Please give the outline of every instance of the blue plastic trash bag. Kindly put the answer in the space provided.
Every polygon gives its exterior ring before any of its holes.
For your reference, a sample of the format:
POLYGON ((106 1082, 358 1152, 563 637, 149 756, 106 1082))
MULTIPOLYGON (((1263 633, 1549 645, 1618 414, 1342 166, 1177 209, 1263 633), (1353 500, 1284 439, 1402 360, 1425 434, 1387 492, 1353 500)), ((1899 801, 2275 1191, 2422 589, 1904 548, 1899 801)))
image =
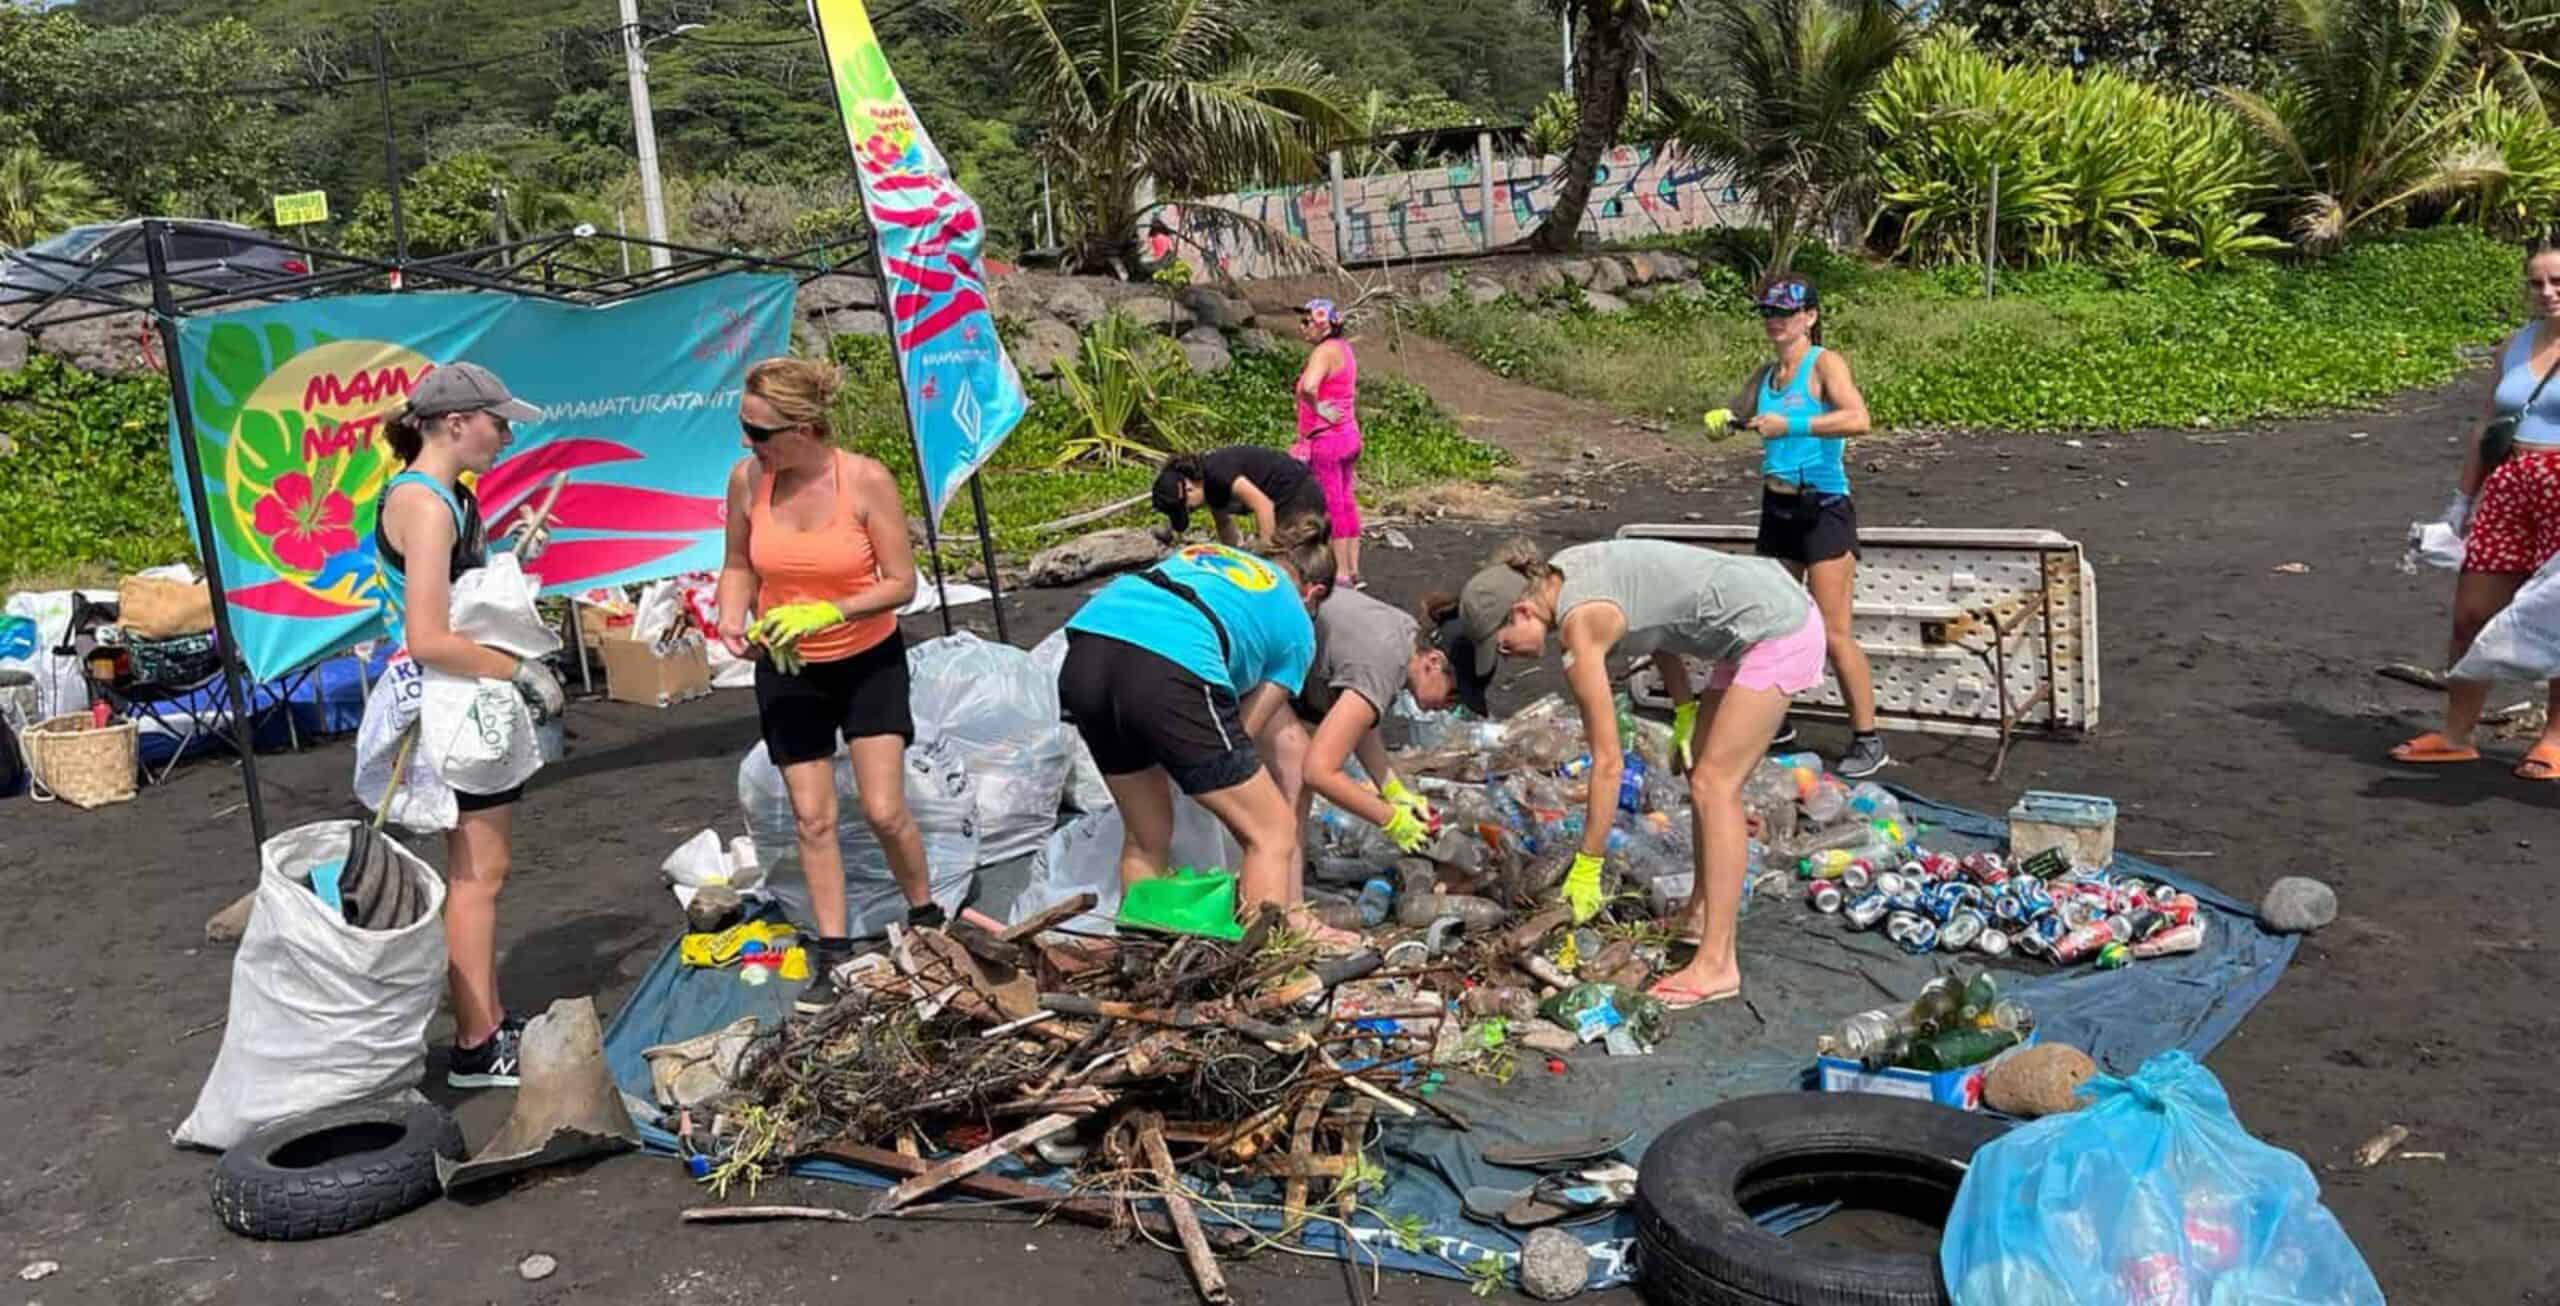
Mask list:
POLYGON ((1941 1271, 1956 1306, 2380 1306, 2385 1298, 2360 1255, 2320 1198, 2312 1172, 2297 1156, 2253 1139, 2236 1119, 2218 1079, 2183 1051, 2152 1057, 2129 1080, 2100 1075, 2085 1086, 2092 1105, 2025 1125, 1977 1150, 1956 1197, 1941 1244, 1941 1271))

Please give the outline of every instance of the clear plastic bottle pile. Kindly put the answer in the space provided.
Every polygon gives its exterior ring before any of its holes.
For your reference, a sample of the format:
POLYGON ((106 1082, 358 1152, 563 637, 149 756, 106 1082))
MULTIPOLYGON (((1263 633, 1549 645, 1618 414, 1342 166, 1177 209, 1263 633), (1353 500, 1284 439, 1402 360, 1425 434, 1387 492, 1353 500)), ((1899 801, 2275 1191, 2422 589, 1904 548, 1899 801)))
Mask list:
POLYGON ((2164 884, 2060 865, 2049 878, 2026 872, 1995 852, 1946 853, 1925 848, 1922 828, 1907 816, 1893 794, 1870 781, 1851 786, 1826 770, 1814 753, 1794 753, 1766 758, 1746 784, 1745 802, 1765 851, 1761 866, 1790 868, 1806 882, 1805 901, 1816 911, 1838 915, 1850 930, 1880 930, 1910 954, 1974 952, 1993 959, 2015 952, 2065 966, 2091 962, 2103 969, 2199 949, 2208 927, 2194 897, 2164 884))

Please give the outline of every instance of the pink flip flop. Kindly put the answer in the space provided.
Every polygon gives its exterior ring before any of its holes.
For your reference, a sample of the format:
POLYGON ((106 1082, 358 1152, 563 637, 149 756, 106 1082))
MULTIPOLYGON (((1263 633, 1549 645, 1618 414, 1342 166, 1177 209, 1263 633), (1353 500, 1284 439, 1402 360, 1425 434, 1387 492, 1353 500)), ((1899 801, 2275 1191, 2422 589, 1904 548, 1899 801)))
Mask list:
POLYGON ((1655 985, 1646 991, 1646 996, 1658 1002, 1669 1012, 1678 1012, 1738 997, 1741 991, 1740 985, 1713 994, 1671 984, 1666 981, 1655 985))

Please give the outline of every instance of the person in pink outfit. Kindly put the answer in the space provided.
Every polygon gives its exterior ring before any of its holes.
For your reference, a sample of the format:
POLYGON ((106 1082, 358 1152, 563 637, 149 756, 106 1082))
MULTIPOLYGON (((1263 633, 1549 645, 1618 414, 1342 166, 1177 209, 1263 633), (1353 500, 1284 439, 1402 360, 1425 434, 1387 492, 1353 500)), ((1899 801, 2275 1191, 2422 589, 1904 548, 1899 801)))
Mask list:
POLYGON ((1355 411, 1359 364, 1344 334, 1343 318, 1330 300, 1314 299, 1300 306, 1300 335, 1313 347, 1295 387, 1298 439, 1289 452, 1308 466, 1322 492, 1330 522, 1330 537, 1341 585, 1365 589, 1359 573, 1359 547, 1362 523, 1355 495, 1355 473, 1362 442, 1355 411))

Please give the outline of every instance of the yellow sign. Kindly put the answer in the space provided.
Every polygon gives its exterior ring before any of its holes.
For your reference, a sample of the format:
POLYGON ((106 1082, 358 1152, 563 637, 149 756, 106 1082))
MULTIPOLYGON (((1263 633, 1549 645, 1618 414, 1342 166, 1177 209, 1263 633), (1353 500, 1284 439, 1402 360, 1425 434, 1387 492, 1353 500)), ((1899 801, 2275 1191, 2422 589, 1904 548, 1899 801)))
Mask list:
POLYGON ((276 224, 280 227, 291 227, 324 222, 330 218, 326 191, 315 190, 292 194, 278 195, 273 198, 273 209, 276 224))

